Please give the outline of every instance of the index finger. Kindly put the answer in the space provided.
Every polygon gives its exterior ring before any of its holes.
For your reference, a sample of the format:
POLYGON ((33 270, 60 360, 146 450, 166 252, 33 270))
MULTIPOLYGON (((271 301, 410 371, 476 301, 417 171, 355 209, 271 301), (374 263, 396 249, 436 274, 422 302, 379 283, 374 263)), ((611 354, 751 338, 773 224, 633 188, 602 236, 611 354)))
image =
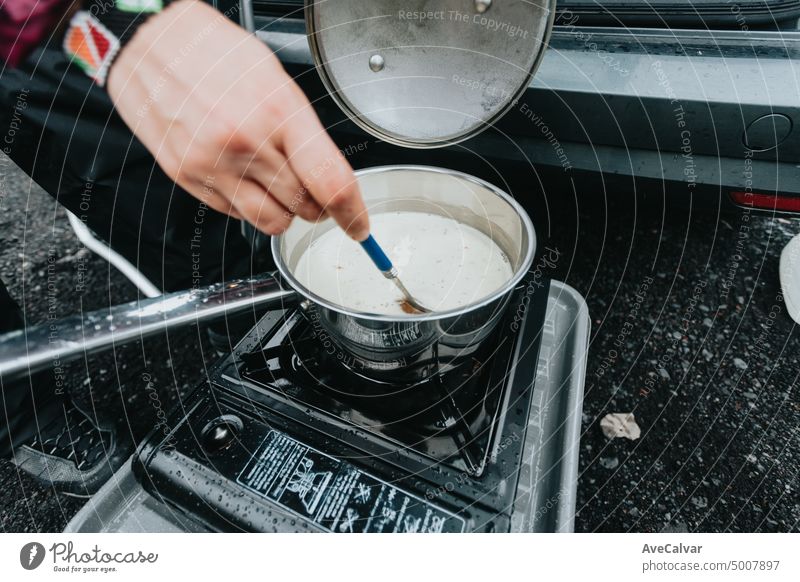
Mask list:
POLYGON ((287 121, 283 129, 283 140, 284 152, 292 169, 320 206, 346 231, 348 235, 358 241, 366 239, 369 234, 369 221, 366 207, 363 201, 357 181, 352 169, 323 127, 310 105, 306 104, 304 108, 287 121))

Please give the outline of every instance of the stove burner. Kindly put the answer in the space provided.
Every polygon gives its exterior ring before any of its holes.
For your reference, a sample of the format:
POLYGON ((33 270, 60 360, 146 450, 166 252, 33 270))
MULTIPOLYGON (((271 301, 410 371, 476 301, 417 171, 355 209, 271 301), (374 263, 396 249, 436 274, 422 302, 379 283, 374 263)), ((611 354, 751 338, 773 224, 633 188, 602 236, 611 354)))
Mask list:
POLYGON ((313 409, 316 413, 331 416, 409 449, 474 475, 480 475, 487 460, 491 435, 505 383, 503 377, 508 368, 512 351, 507 338, 486 342, 487 348, 474 357, 447 371, 412 385, 405 385, 373 379, 360 373, 356 361, 335 349, 320 342, 312 326, 298 312, 287 316, 284 324, 258 349, 242 355, 241 378, 279 392, 299 405, 313 409), (503 372, 499 381, 491 381, 499 365, 503 372))

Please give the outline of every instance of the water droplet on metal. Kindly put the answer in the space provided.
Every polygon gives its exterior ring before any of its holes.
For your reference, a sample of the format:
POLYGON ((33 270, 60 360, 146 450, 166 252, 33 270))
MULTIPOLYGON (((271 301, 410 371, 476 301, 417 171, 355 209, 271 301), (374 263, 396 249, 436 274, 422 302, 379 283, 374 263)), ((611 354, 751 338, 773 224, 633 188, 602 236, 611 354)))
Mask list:
POLYGON ((478 13, 485 13, 491 6, 493 0, 475 0, 475 8, 478 13))

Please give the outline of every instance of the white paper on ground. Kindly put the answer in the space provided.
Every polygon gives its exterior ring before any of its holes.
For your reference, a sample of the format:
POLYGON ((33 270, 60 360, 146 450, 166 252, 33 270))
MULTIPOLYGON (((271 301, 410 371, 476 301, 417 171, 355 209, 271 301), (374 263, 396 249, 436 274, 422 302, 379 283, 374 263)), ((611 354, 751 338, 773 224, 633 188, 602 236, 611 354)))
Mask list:
POLYGON ((637 440, 641 435, 641 430, 635 420, 633 413, 610 413, 601 419, 600 424, 602 430, 605 436, 610 439, 623 437, 632 440, 637 440))

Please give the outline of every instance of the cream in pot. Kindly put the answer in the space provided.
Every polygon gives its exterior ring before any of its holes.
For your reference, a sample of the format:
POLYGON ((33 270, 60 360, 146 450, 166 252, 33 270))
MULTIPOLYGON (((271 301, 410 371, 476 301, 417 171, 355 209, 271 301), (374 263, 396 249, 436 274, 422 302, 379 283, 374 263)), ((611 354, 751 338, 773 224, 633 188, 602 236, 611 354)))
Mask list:
MULTIPOLYGON (((420 212, 396 211, 371 215, 371 230, 397 268, 404 283, 421 302, 434 311, 456 309, 483 299, 499 289, 511 279, 513 271, 508 258, 490 237, 474 228, 446 216, 420 212)), ((402 296, 393 283, 384 278, 357 243, 348 238, 341 229, 331 229, 314 240, 300 258, 294 273, 300 283, 321 297, 341 306, 363 313, 403 316, 402 296)))

